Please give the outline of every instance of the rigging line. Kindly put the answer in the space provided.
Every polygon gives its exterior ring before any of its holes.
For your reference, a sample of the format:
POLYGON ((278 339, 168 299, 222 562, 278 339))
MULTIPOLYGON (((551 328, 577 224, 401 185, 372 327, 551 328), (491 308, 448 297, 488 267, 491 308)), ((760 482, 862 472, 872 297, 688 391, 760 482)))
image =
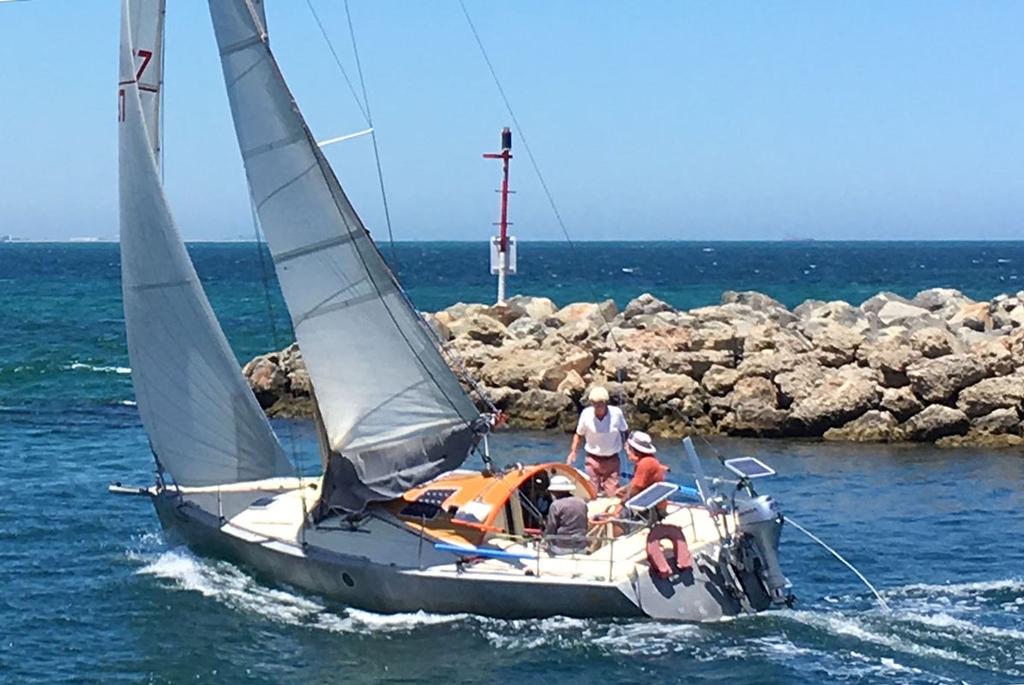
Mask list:
MULTIPOLYGON (((265 258, 258 214, 256 210, 255 202, 250 198, 250 206, 256 244, 256 249, 260 266, 261 278, 274 348, 279 351, 281 347, 279 328, 277 324, 269 282, 269 276, 265 258)), ((292 462, 298 481, 304 521, 308 518, 305 501, 303 485, 303 477, 292 423, 290 420, 285 423, 292 462)), ((299 529, 303 545, 305 545, 305 524, 299 529)), ((291 338, 295 340, 293 329, 291 338)))
POLYGON ((351 80, 341 61, 327 32, 320 18, 313 5, 312 0, 306 0, 306 3, 333 58, 336 65, 343 77, 354 100, 368 127, 372 127, 368 111, 361 101, 351 80))
POLYGON ((390 212, 383 174, 375 128, 372 119, 371 110, 356 38, 348 0, 344 0, 345 9, 351 43, 363 99, 364 111, 368 125, 371 130, 371 138, 378 181, 388 235, 390 251, 394 270, 398 275, 401 271, 398 261, 390 212))
MULTIPOLYGON (((458 0, 461 9, 490 74, 521 141, 528 158, 541 186, 543 192, 575 260, 580 261, 579 254, 547 183, 542 173, 524 130, 515 114, 510 101, 502 85, 484 44, 463 0, 458 0)), ((609 339, 617 352, 621 349, 612 331, 611 323, 599 308, 599 313, 608 330, 609 339)), ((622 371, 620 367, 616 372, 620 387, 620 404, 623 404, 621 391, 622 371)), ((593 286, 588 280, 588 286, 595 301, 599 298, 593 286)))
POLYGON ((880 593, 870 581, 855 567, 834 549, 815 535, 788 516, 786 516, 785 520, 807 536, 826 550, 855 574, 858 578, 874 595, 878 603, 885 612, 891 613, 891 609, 880 593))

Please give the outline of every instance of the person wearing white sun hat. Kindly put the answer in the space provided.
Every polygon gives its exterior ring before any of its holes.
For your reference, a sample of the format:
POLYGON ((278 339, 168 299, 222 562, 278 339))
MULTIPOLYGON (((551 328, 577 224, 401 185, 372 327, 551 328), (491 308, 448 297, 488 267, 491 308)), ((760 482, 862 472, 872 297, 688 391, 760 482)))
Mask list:
POLYGON ((641 492, 655 483, 664 481, 668 468, 656 458, 657 450, 651 438, 647 433, 640 431, 633 431, 626 442, 627 459, 634 464, 634 475, 628 484, 618 489, 616 494, 624 501, 641 492))
POLYGON ((547 512, 544 530, 544 537, 552 554, 568 554, 585 550, 587 543, 588 515, 586 502, 576 494, 577 484, 567 476, 561 474, 552 476, 548 489, 554 499, 547 512))
POLYGON ((566 463, 573 466, 576 462, 580 443, 584 442, 586 472, 598 493, 610 496, 614 495, 619 484, 620 461, 619 456, 628 427, 624 414, 619 407, 609 405, 609 393, 603 386, 594 386, 587 395, 591 406, 584 408, 580 416, 566 463))

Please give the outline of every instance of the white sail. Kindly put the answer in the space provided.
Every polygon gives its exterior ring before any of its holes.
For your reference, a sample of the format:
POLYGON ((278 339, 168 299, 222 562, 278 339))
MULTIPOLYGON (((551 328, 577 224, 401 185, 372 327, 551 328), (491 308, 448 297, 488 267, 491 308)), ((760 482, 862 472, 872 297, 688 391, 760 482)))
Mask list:
POLYGON ((211 485, 290 474, 292 469, 263 414, 243 378, 226 339, 217 322, 167 206, 158 168, 160 67, 162 59, 163 0, 123 0, 118 101, 121 258, 123 295, 129 355, 138 408, 158 462, 181 485, 211 485))
POLYGON ((349 463, 338 497, 346 508, 358 508, 364 500, 396 496, 407 488, 463 462, 472 444, 471 424, 479 414, 444 361, 352 207, 304 121, 269 48, 261 18, 251 0, 209 0, 236 131, 254 205, 267 238, 298 341, 314 386, 331 450, 349 463))

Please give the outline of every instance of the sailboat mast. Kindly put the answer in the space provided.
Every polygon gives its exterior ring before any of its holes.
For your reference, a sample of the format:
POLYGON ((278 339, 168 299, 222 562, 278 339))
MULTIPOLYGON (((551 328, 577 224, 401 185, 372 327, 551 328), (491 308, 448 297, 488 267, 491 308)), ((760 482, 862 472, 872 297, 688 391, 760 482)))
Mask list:
POLYGON ((500 190, 500 204, 499 235, 492 238, 491 243, 491 274, 497 274, 497 304, 504 304, 506 297, 506 275, 515 274, 516 268, 515 239, 508 235, 508 225, 509 168, 511 156, 511 144, 512 138, 510 129, 506 126, 501 133, 501 153, 485 153, 483 157, 489 159, 502 159, 502 184, 500 190))

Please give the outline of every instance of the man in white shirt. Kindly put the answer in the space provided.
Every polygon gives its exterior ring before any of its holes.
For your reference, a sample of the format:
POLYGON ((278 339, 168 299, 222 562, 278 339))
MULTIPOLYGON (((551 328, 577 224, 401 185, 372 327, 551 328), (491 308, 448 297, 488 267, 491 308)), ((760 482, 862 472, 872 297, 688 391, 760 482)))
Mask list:
POLYGON ((622 411, 619 407, 609 406, 609 395, 606 389, 596 385, 588 395, 591 406, 584 408, 580 416, 566 464, 575 465, 580 444, 584 440, 586 472, 599 495, 614 496, 619 484, 620 464, 619 456, 628 427, 622 411))

